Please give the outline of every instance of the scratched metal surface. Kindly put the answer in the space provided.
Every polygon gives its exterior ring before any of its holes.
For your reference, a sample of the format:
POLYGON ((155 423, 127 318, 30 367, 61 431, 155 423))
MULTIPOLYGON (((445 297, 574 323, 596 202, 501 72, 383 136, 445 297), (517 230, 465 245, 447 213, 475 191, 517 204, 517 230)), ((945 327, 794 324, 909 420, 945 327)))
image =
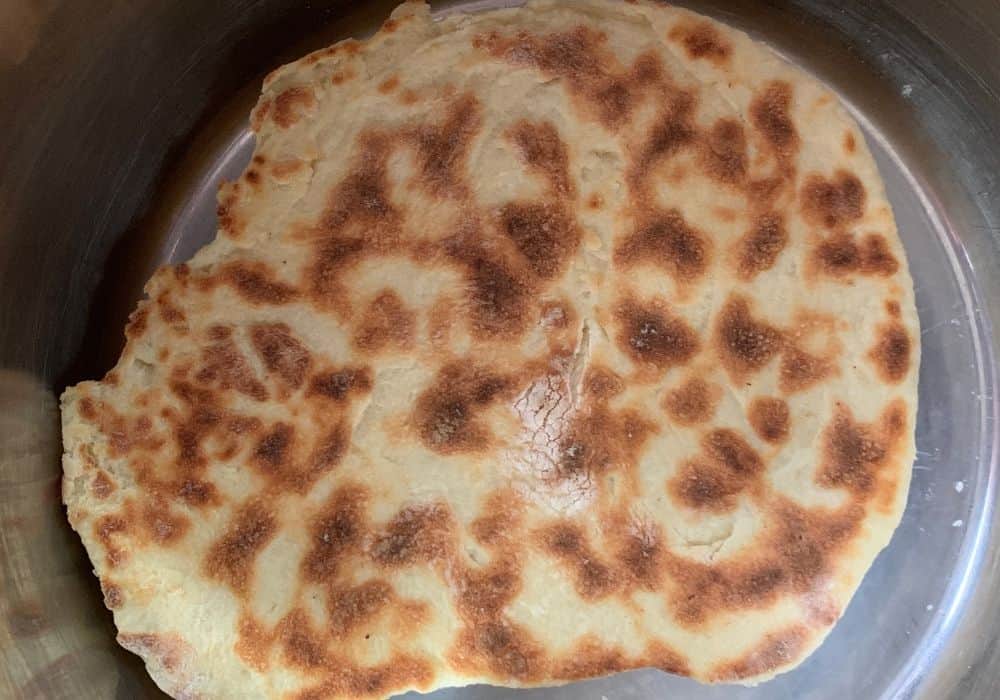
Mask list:
MULTIPOLYGON (((339 38, 369 34, 395 3, 286 0, 220 0, 216 3, 95 0, 11 0, 0 7, 0 311, 0 698, 160 698, 136 659, 113 644, 113 629, 81 547, 66 525, 58 502, 59 440, 55 395, 65 384, 103 373, 119 352, 125 317, 141 293, 141 284, 158 263, 187 258, 214 233, 215 186, 240 172, 253 146, 245 122, 263 74, 276 65, 339 38)), ((559 688, 518 692, 484 687, 439 691, 435 700, 545 699, 641 700, 666 697, 705 700, 946 698, 984 700, 1000 697, 1000 516, 995 507, 998 451, 997 333, 1000 311, 1000 6, 993 0, 895 0, 839 4, 820 0, 688 0, 682 3, 745 29, 835 88, 856 115, 880 164, 916 281, 923 343, 917 461, 907 513, 890 547, 882 554, 827 643, 799 669, 757 688, 706 687, 649 670, 559 688)), ((489 1, 434 3, 440 12, 517 3, 489 1)))

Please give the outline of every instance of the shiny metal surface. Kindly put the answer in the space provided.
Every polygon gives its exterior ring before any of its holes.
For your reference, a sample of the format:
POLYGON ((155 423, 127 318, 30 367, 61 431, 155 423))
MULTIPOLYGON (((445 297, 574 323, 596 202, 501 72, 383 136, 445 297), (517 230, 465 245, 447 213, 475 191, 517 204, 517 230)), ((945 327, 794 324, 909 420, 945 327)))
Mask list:
MULTIPOLYGON (((239 173, 252 147, 245 120, 266 70, 339 37, 369 33, 396 3, 289 0, 219 0, 213 3, 97 0, 2 0, 0 9, 0 401, 0 698, 159 698, 136 658, 114 645, 113 628, 82 548, 63 520, 58 494, 60 444, 55 394, 66 384, 104 373, 120 349, 123 323, 155 264, 186 258, 214 232, 214 190, 219 180, 239 173)), ((688 0, 683 3, 745 29, 836 88, 861 121, 881 166, 916 280, 924 346, 917 463, 905 521, 826 644, 802 668, 756 689, 706 688, 650 670, 567 687, 518 692, 481 687, 440 692, 437 699, 478 700, 497 698, 750 700, 852 698, 1000 698, 1000 513, 995 506, 1000 445, 996 355, 1000 325, 1000 5, 994 0, 885 0, 851 4, 817 0, 688 0)), ((491 1, 436 3, 438 10, 515 4, 491 1)))

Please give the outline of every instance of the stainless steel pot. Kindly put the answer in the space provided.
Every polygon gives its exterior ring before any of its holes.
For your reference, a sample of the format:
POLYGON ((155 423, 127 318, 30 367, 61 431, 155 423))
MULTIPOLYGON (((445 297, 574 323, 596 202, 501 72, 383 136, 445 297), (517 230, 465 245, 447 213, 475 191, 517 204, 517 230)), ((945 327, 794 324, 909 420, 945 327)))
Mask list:
MULTIPOLYGON (((56 395, 66 384, 104 373, 120 349, 125 317, 141 294, 141 284, 159 262, 186 258, 214 232, 214 191, 219 179, 239 173, 252 146, 245 122, 263 74, 276 65, 343 36, 368 34, 393 6, 394 1, 236 0, 157 2, 153 0, 0 0, 0 417, 0 698, 161 698, 136 659, 113 644, 113 628, 82 548, 65 523, 58 492, 60 446, 56 395)), ((824 0, 689 0, 682 3, 744 28, 832 85, 855 112, 882 167, 916 280, 924 346, 916 471, 905 520, 828 642, 801 668, 757 689, 706 688, 650 670, 558 689, 527 691, 517 697, 642 699, 665 697, 700 699, 1000 698, 1000 514, 995 507, 999 446, 996 354, 1000 321, 1000 5, 994 0, 874 0, 847 4, 824 0)), ((440 693, 439 698, 502 698, 516 693, 482 687, 440 693)), ((437 2, 439 12, 516 2, 437 2)))

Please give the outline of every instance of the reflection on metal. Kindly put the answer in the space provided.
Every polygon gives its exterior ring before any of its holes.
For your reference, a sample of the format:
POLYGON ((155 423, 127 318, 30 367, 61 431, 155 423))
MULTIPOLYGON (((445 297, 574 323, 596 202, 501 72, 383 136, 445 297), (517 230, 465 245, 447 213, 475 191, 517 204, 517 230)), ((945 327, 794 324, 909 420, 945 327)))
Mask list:
MULTIPOLYGON (((0 409, 0 698, 161 698, 134 656, 116 647, 111 622, 82 548, 65 523, 58 496, 59 430, 54 393, 67 383, 103 374, 119 352, 125 318, 157 263, 187 258, 214 233, 215 183, 239 173, 251 152, 246 119, 266 70, 339 38, 369 34, 396 4, 393 0, 308 2, 301 0, 220 0, 216 2, 76 2, 13 0, 0 4, 1 38, 21 24, 23 40, 0 49, 0 300, 0 409)), ((1000 696, 1000 536, 995 506, 998 450, 997 331, 1000 327, 1000 54, 1000 5, 993 0, 875 0, 858 4, 817 0, 686 0, 685 4, 743 28, 826 81, 843 96, 859 119, 882 169, 916 282, 924 338, 917 462, 907 514, 889 549, 881 556, 828 642, 801 668, 757 689, 709 688, 649 670, 562 688, 515 692, 481 687, 439 692, 438 700, 613 698, 623 700, 681 697, 690 700, 801 700, 895 698, 991 700, 1000 696)), ((511 0, 433 3, 438 11, 518 4, 511 0)))

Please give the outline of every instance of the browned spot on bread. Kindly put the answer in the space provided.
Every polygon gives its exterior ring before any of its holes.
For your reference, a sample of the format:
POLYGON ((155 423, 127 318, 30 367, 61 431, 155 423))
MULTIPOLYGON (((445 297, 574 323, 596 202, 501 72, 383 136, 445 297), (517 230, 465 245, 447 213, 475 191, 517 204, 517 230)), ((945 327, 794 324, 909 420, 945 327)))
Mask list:
POLYGON ((385 94, 392 92, 400 85, 400 81, 398 76, 392 76, 380 83, 378 87, 379 91, 385 94))
POLYGON ((745 180, 747 169, 747 143, 743 128, 739 121, 732 119, 719 119, 705 136, 702 154, 703 167, 712 178, 728 184, 739 184, 745 180))
POLYGON ((222 326, 213 326, 209 332, 210 339, 214 341, 202 348, 203 364, 194 376, 201 385, 214 385, 224 391, 234 390, 257 401, 265 401, 268 397, 267 389, 257 378, 249 363, 232 338, 230 329, 222 326))
POLYGON ((253 453, 253 460, 256 466, 269 475, 276 476, 290 467, 289 462, 291 444, 294 438, 294 427, 285 423, 277 423, 267 432, 263 435, 257 443, 253 453))
POLYGON ((253 186, 254 189, 258 189, 261 182, 261 176, 258 170, 253 168, 249 168, 244 174, 244 179, 253 186))
POLYGON ((541 35, 522 31, 510 36, 502 36, 496 31, 474 37, 473 46, 514 65, 533 67, 545 74, 563 79, 574 98, 582 102, 598 121, 608 128, 615 130, 628 120, 645 91, 651 86, 662 80, 662 67, 658 56, 652 53, 641 54, 629 70, 617 64, 613 54, 605 45, 606 37, 601 33, 582 25, 568 31, 541 35))
POLYGON ((901 315, 901 307, 899 302, 895 300, 890 300, 885 303, 886 312, 892 317, 898 319, 901 315))
POLYGON ((707 268, 710 251, 710 242, 703 233, 688 225, 678 210, 672 209, 661 214, 655 215, 641 225, 616 248, 614 258, 615 264, 626 269, 642 263, 649 263, 663 268, 679 283, 690 282, 701 276, 707 268))
POLYGON ((122 457, 138 451, 147 452, 156 452, 163 444, 163 440, 155 430, 150 416, 140 414, 132 417, 121 414, 112 406, 105 402, 95 402, 91 397, 83 397, 78 405, 81 418, 96 425, 99 432, 107 438, 110 457, 122 457))
POLYGON ((694 377, 689 379, 681 385, 669 391, 664 398, 663 406, 672 420, 682 425, 694 425, 705 422, 711 419, 715 412, 718 402, 721 398, 721 388, 700 378, 694 377))
POLYGON ((732 51, 730 45, 723 38, 713 24, 708 21, 681 21, 671 29, 669 36, 671 40, 682 43, 688 56, 692 59, 707 59, 718 65, 728 63, 732 51))
POLYGON ((393 19, 388 19, 383 23, 382 27, 382 31, 388 33, 392 33, 396 31, 399 26, 399 22, 393 19))
POLYGON ((442 454, 451 454, 465 452, 479 452, 487 448, 492 437, 489 428, 477 415, 495 402, 509 395, 512 385, 510 379, 465 362, 456 362, 443 366, 431 384, 417 399, 413 419, 423 444, 429 449, 442 454))
POLYGON ((328 600, 329 625, 334 637, 341 638, 349 634, 376 616, 387 607, 393 598, 393 588, 387 581, 373 579, 356 586, 331 589, 328 600))
POLYGON ((259 133, 265 121, 271 114, 273 106, 273 102, 269 99, 264 99, 252 110, 250 120, 251 128, 255 133, 259 133))
POLYGON ((137 340, 143 336, 148 329, 149 308, 145 305, 142 305, 131 313, 125 329, 125 335, 130 340, 137 340))
POLYGON ((354 395, 365 394, 372 390, 373 384, 372 371, 368 368, 347 367, 342 369, 322 372, 315 375, 310 379, 308 394, 311 396, 320 397, 338 402, 342 402, 354 395))
POLYGON ((276 324, 258 324, 251 327, 250 334, 252 344, 268 372, 275 376, 290 389, 300 389, 310 369, 312 362, 311 354, 300 341, 293 336, 289 327, 281 322, 276 324))
POLYGON ((877 234, 869 234, 864 237, 859 245, 852 235, 841 232, 832 235, 819 244, 812 254, 812 266, 823 274, 836 278, 847 278, 853 274, 876 276, 891 276, 899 270, 899 263, 889 250, 885 238, 877 234))
POLYGON ((517 536, 520 528, 523 505, 522 499, 512 490, 500 490, 490 495, 483 508, 483 514, 476 518, 470 525, 470 531, 479 542, 490 547, 504 543, 517 536))
POLYGON ((632 360, 639 364, 651 365, 661 370, 686 363, 696 355, 699 349, 698 335, 684 320, 670 313, 665 304, 655 301, 644 304, 631 299, 620 303, 615 313, 619 326, 618 345, 632 360))
POLYGON ((768 633, 763 641, 743 656, 720 664, 711 671, 709 677, 712 682, 735 682, 772 673, 795 662, 803 652, 811 636, 809 629, 802 625, 794 625, 779 631, 768 633))
POLYGON ((544 677, 546 661, 543 649, 524 628, 506 619, 502 618, 466 628, 461 632, 455 645, 449 655, 452 665, 469 673, 481 673, 499 680, 514 679, 521 682, 530 682, 544 677))
POLYGON ((313 627, 307 614, 302 609, 294 609, 279 622, 278 633, 284 658, 292 667, 308 671, 317 671, 329 666, 331 660, 326 648, 325 637, 313 627))
POLYGON ((226 533, 209 550, 203 562, 204 572, 209 578, 223 582, 232 588, 237 594, 244 595, 250 590, 254 573, 254 563, 257 556, 271 540, 277 531, 278 525, 272 514, 259 502, 251 502, 242 506, 235 514, 226 533))
POLYGON ((621 378, 613 371, 600 365, 592 365, 587 371, 584 381, 585 390, 598 401, 605 401, 621 393, 624 389, 624 384, 621 378))
POLYGON ((621 647, 606 647, 596 636, 588 635, 579 640, 566 655, 553 662, 552 676, 561 680, 574 681, 608 675, 633 668, 621 647))
POLYGON ((220 229, 225 234, 234 239, 239 238, 245 230, 246 220, 235 211, 237 202, 239 198, 239 181, 229 186, 223 185, 219 191, 219 200, 216 211, 220 229))
POLYGON ((556 128, 551 122, 533 122, 526 120, 521 120, 510 129, 509 136, 518 148, 521 156, 526 163, 546 177, 555 195, 562 197, 569 197, 573 195, 574 189, 569 176, 569 158, 567 149, 556 128))
POLYGON ((412 344, 417 315, 405 306, 398 294, 391 289, 384 289, 376 295, 365 311, 360 324, 354 335, 353 342, 354 347, 366 354, 377 354, 389 348, 405 349, 412 344))
POLYGON ((810 223, 830 229, 836 229, 860 220, 864 214, 866 198, 866 191, 860 179, 854 174, 845 170, 837 170, 831 180, 819 174, 812 174, 806 180, 800 195, 800 204, 803 216, 810 223))
POLYGON ((843 143, 844 149, 846 153, 850 155, 856 153, 856 138, 852 132, 848 131, 849 132, 845 132, 843 143))
POLYGON ((772 397, 758 397, 751 402, 748 409, 748 418, 751 425, 759 437, 766 442, 774 444, 781 444, 787 440, 790 428, 790 413, 788 405, 783 399, 772 397))
POLYGON ((512 240, 534 273, 544 279, 551 279, 561 274, 578 247, 581 237, 581 232, 562 206, 543 203, 510 203, 501 208, 499 228, 504 235, 512 240))
POLYGON ((538 531, 538 544, 545 552, 559 560, 573 571, 575 589, 584 600, 595 600, 603 598, 615 591, 620 584, 616 570, 602 561, 589 543, 581 527, 571 520, 565 520, 552 523, 538 531))
POLYGON ((661 162, 671 157, 683 149, 696 144, 697 132, 692 122, 695 103, 695 98, 688 93, 680 92, 671 95, 666 108, 656 120, 643 144, 636 154, 632 166, 627 174, 629 185, 635 192, 647 192, 650 183, 652 170, 661 162))
POLYGON ((274 100, 273 120, 280 127, 284 129, 289 128, 300 120, 302 116, 314 110, 317 104, 315 96, 310 88, 300 86, 296 86, 287 89, 278 95, 274 100))
POLYGON ((95 498, 103 500, 108 498, 116 489, 116 485, 107 473, 103 470, 99 469, 92 479, 91 486, 91 491, 95 498))
POLYGON ((816 480, 822 487, 846 489, 859 499, 866 499, 872 496, 879 487, 880 472, 885 465, 893 462, 896 447, 906 422, 906 410, 904 404, 896 400, 885 409, 877 422, 873 424, 863 424, 856 421, 850 409, 844 404, 837 402, 831 422, 824 431, 822 449, 823 455, 816 480))
POLYGON ((129 524, 124 518, 118 515, 103 515, 94 522, 94 535, 104 548, 106 555, 105 559, 107 566, 112 568, 123 562, 127 555, 125 551, 117 546, 114 540, 116 535, 128 533, 130 529, 129 524))
POLYGON ((277 180, 282 181, 286 180, 304 167, 306 163, 297 159, 290 159, 276 162, 271 166, 271 173, 277 180))
POLYGON ((815 385, 836 371, 836 367, 827 357, 818 357, 795 347, 788 347, 781 361, 779 372, 779 387, 784 393, 788 394, 804 390, 815 385))
POLYGON ((772 81, 766 85, 763 91, 754 98, 750 105, 750 114, 751 122, 780 157, 785 158, 791 157, 797 149, 800 141, 795 125, 790 113, 793 92, 791 84, 783 81, 772 81))
POLYGON ((746 298, 733 294, 726 302, 720 312, 715 323, 714 340, 717 352, 726 370, 734 380, 740 381, 747 375, 758 371, 768 364, 782 349, 783 341, 782 332, 777 328, 765 322, 753 319, 749 302, 746 298))
POLYGON ((593 210, 597 210, 601 209, 604 205, 604 200, 603 196, 599 193, 594 192, 590 195, 587 200, 587 207, 593 210))
POLYGON ((663 574, 664 556, 661 528, 654 523, 622 518, 615 523, 616 541, 614 548, 615 558, 619 574, 629 589, 638 588, 649 591, 656 591, 660 589, 663 574))
POLYGON ((611 411, 601 404, 584 407, 571 421, 559 443, 559 452, 555 472, 550 476, 557 482, 571 482, 578 488, 591 489, 599 476, 614 471, 623 471, 628 479, 634 478, 637 460, 649 436, 657 431, 657 426, 633 410, 611 411))
POLYGON ((781 216, 774 213, 767 213, 758 217, 754 223, 753 228, 739 241, 737 270, 741 280, 750 281, 760 273, 772 268, 788 242, 788 234, 781 216))
POLYGON ((245 300, 255 305, 282 305, 294 301, 298 291, 292 286, 277 280, 272 270, 265 263, 242 261, 227 264, 221 267, 215 275, 203 280, 203 287, 209 289, 220 283, 225 284, 233 289, 245 300))
POLYGON ((368 530, 367 512, 370 495, 366 487, 351 483, 338 486, 323 507, 310 522, 310 548, 302 561, 302 573, 305 581, 315 583, 334 581, 344 558, 359 552, 368 530))
POLYGON ((261 623, 248 614, 244 614, 240 619, 237 634, 237 641, 234 646, 234 650, 240 659, 256 670, 262 672, 267 670, 269 666, 269 654, 274 635, 267 631, 261 623))
POLYGON ((520 569, 516 562, 509 558, 501 558, 482 569, 467 570, 461 580, 457 606, 459 614, 474 625, 498 619, 506 606, 517 596, 521 588, 520 569))
POLYGON ((141 521, 145 535, 160 546, 168 546, 175 543, 184 536, 191 525, 191 521, 187 518, 172 512, 165 503, 155 501, 144 506, 141 515, 141 521))
POLYGON ((398 248, 401 222, 401 214, 390 199, 387 161, 391 151, 390 142, 384 134, 366 131, 358 139, 357 151, 348 174, 331 192, 327 206, 317 225, 308 231, 308 237, 316 241, 312 259, 305 276, 313 300, 325 307, 343 310, 350 307, 350 301, 341 279, 345 270, 356 264, 368 253, 384 254, 398 248))
POLYGON ((441 197, 465 197, 468 192, 466 181, 466 160, 473 141, 481 128, 483 109, 474 95, 468 94, 461 97, 450 105, 440 126, 423 126, 416 129, 408 136, 417 151, 419 167, 418 181, 430 194, 441 197))
POLYGON ((445 559, 454 548, 455 528, 453 519, 447 504, 435 503, 408 507, 401 510, 375 539, 371 549, 372 558, 383 566, 396 567, 430 563, 445 559))
POLYGON ((119 633, 116 638, 118 643, 126 649, 144 658, 158 663, 166 672, 174 674, 180 671, 193 651, 189 644, 177 634, 152 633, 144 634, 133 634, 119 633))
POLYGON ((101 583, 104 604, 110 610, 114 610, 121 607, 125 601, 125 596, 120 586, 104 578, 101 583))
POLYGON ((687 628, 698 629, 720 612, 761 609, 770 605, 782 595, 812 593, 830 573, 834 557, 854 535, 864 514, 864 507, 852 505, 838 511, 808 510, 782 497, 771 497, 767 503, 771 511, 762 536, 755 544, 734 557, 716 564, 708 565, 665 551, 666 568, 675 587, 671 599, 676 619, 687 628))
POLYGON ((174 304, 170 296, 169 292, 164 292, 157 296, 156 301, 157 307, 161 317, 166 323, 174 326, 183 324, 187 321, 186 316, 183 311, 174 304))
POLYGON ((328 700, 332 698, 351 697, 386 697, 403 690, 414 688, 428 690, 434 677, 433 667, 425 660, 411 655, 396 653, 386 662, 376 666, 359 667, 340 659, 332 667, 336 669, 319 685, 305 690, 293 696, 295 700, 328 700))
POLYGON ((681 653, 659 642, 651 642, 647 647, 642 666, 655 668, 670 674, 685 676, 692 675, 688 662, 681 653))
POLYGON ((683 464, 679 473, 670 483, 670 492, 685 505, 692 508, 719 511, 731 510, 736 504, 736 496, 755 481, 763 471, 764 464, 760 457, 741 435, 730 429, 716 429, 707 434, 701 441, 702 452, 698 457, 683 464))

